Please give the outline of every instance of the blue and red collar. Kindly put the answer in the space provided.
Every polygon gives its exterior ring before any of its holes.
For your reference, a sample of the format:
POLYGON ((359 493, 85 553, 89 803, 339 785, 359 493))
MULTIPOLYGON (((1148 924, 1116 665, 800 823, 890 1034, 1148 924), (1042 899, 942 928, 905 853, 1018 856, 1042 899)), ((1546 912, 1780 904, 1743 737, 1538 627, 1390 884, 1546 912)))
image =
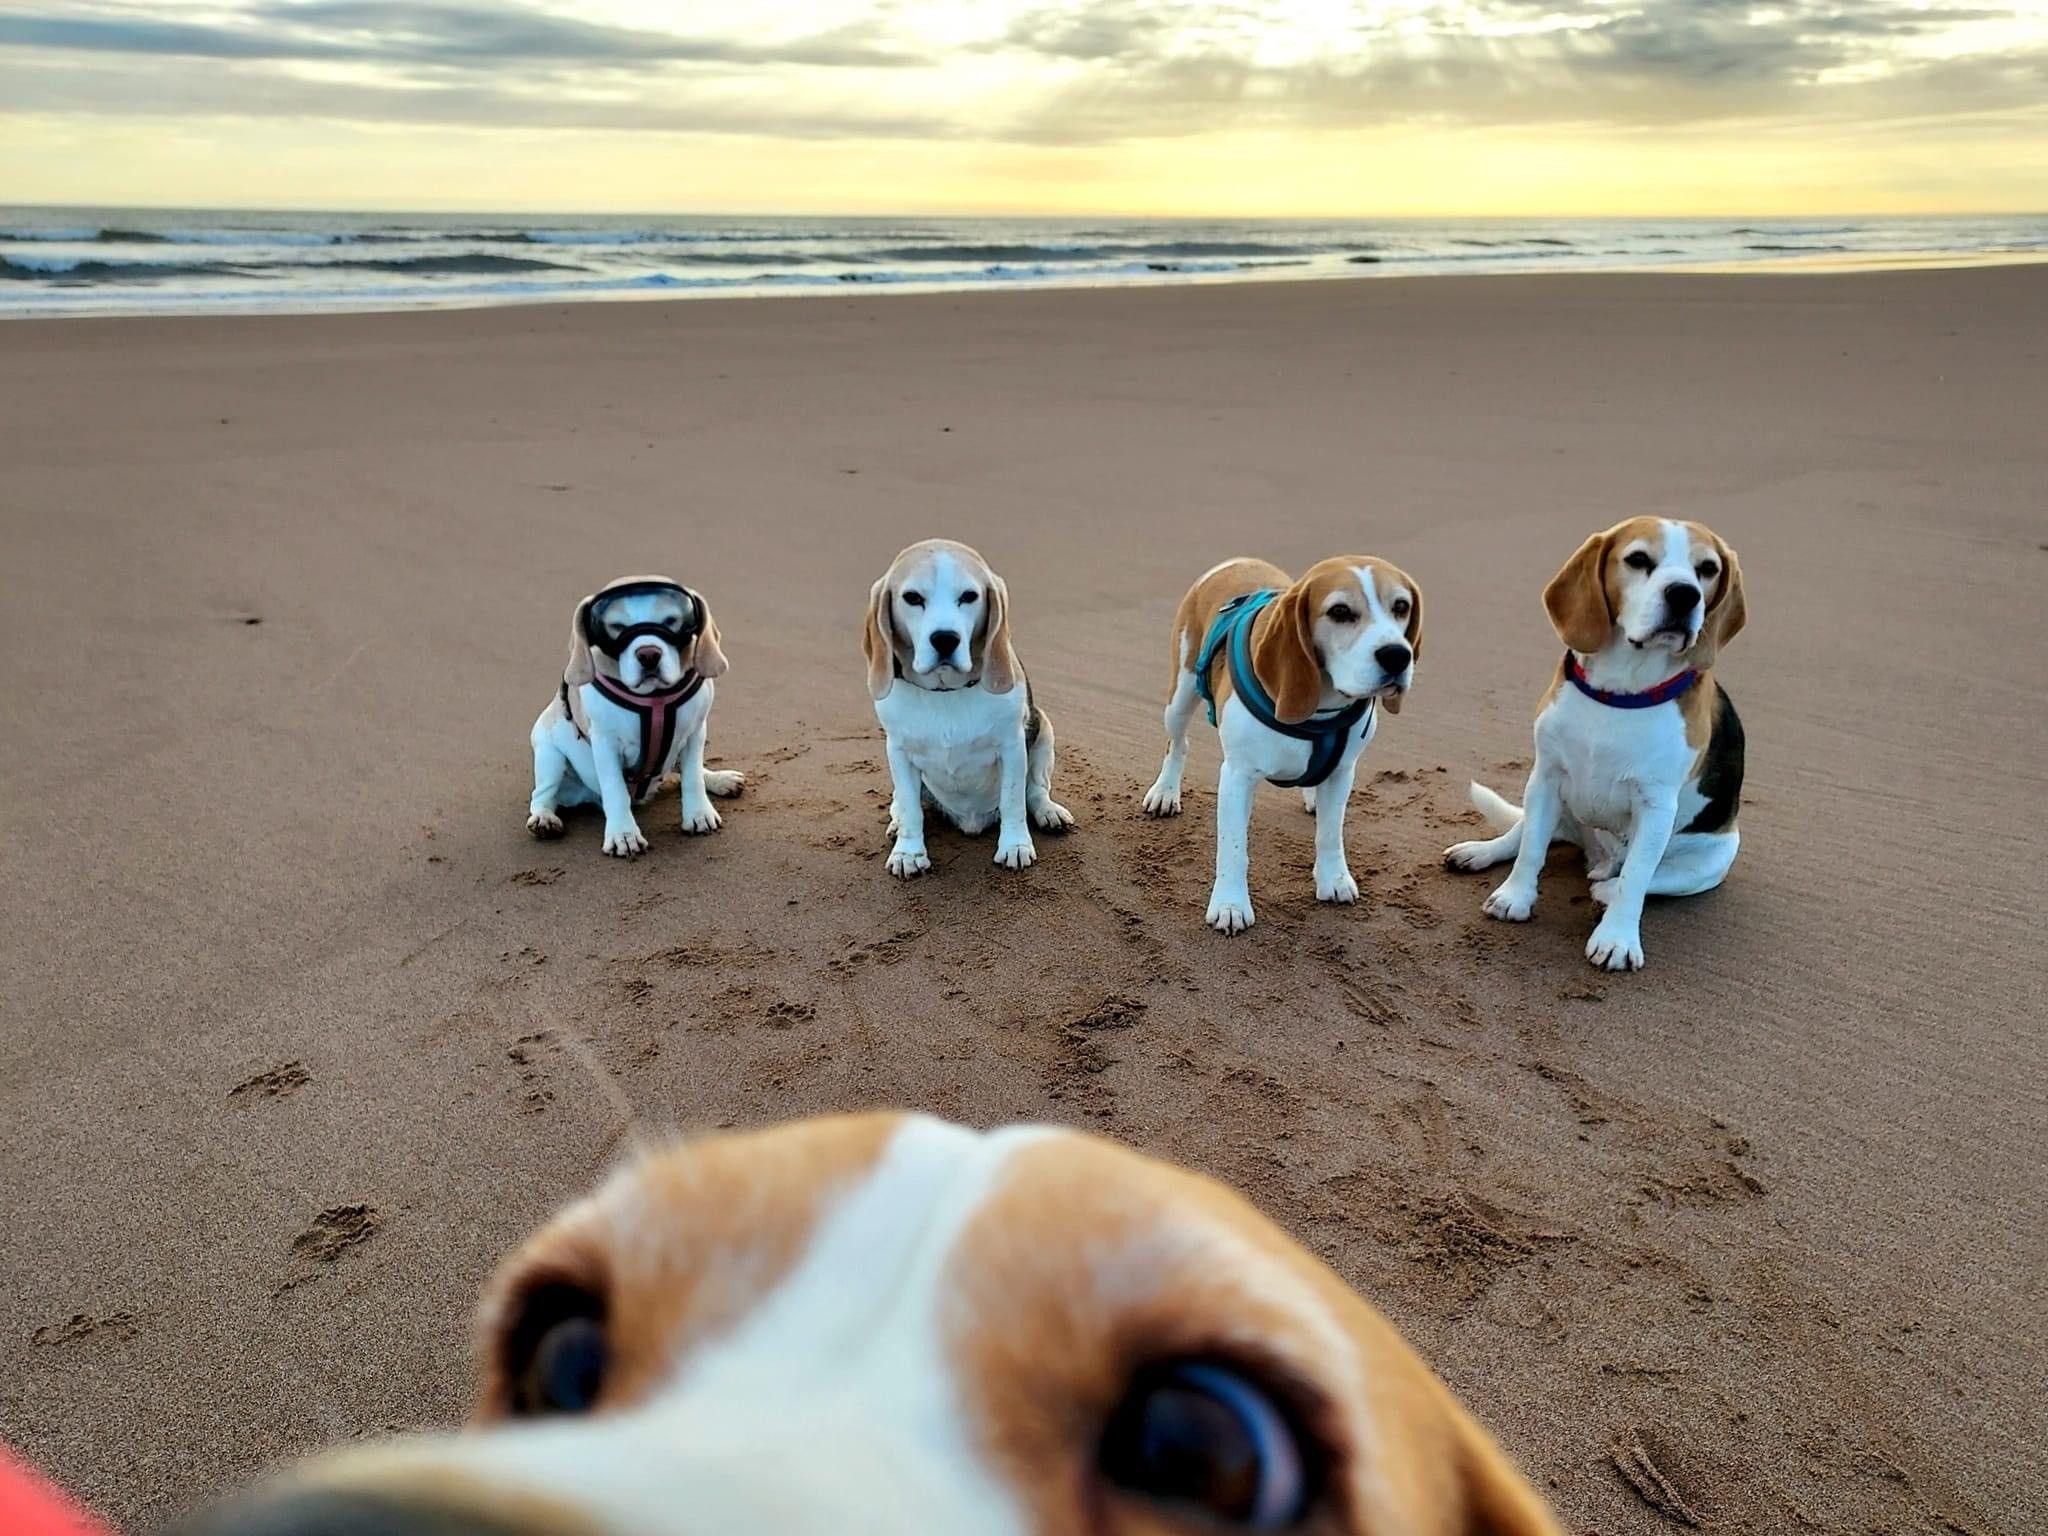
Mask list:
POLYGON ((1568 649, 1564 658, 1564 675, 1578 690, 1596 702, 1611 707, 1625 709, 1651 708, 1678 699, 1691 689, 1701 674, 1695 669, 1689 668, 1641 692, 1617 692, 1597 687, 1590 682, 1576 654, 1568 649))

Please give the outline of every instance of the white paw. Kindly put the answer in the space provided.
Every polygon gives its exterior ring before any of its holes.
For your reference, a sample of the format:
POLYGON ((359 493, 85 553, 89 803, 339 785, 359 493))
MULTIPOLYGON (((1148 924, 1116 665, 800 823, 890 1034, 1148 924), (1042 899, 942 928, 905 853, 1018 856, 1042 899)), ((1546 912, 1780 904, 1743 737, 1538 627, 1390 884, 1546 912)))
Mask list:
POLYGON ((1503 921, 1523 922, 1529 919, 1533 911, 1536 899, 1535 892, 1516 889, 1511 882, 1505 882, 1490 894, 1483 905, 1485 914, 1503 921))
POLYGON ((1611 876, 1600 876, 1594 878, 1590 888, 1590 893, 1594 901, 1603 907, 1611 906, 1619 892, 1619 879, 1611 876))
POLYGON ((931 861, 925 848, 921 845, 897 844, 888 857, 886 868, 890 874, 901 879, 911 879, 930 869, 931 861))
POLYGON ((526 821, 527 830, 536 838, 545 840, 559 838, 564 834, 564 825, 559 815, 551 811, 533 810, 526 821))
POLYGON ((994 862, 1002 867, 1014 870, 1020 870, 1033 864, 1036 859, 1035 847, 1027 836, 1019 841, 1000 843, 994 857, 994 862))
POLYGON ((1074 816, 1064 805, 1047 799, 1032 809, 1031 820, 1041 829, 1051 831, 1064 831, 1076 825, 1074 816))
POLYGON ((707 803, 697 808, 685 807, 682 812, 681 829, 686 834, 693 835, 709 833, 718 830, 722 824, 722 819, 716 809, 707 803))
POLYGON ((629 858, 645 852, 649 845, 637 824, 629 821, 618 827, 607 827, 603 843, 603 852, 608 855, 624 858, 629 858))
POLYGON ((1591 964, 1610 971, 1627 971, 1641 969, 1646 961, 1637 926, 1620 924, 1610 917, 1602 920, 1588 941, 1586 953, 1591 964))
POLYGON ((1302 788, 1303 807, 1305 811, 1312 814, 1317 811, 1317 791, 1312 788, 1302 788))
POLYGON ((704 787, 708 794, 721 798, 732 798, 741 794, 746 784, 746 774, 733 770, 714 770, 706 769, 703 774, 704 787))
POLYGON ((1347 870, 1343 870, 1330 877, 1318 872, 1316 884, 1318 901, 1340 904, 1352 904, 1358 900, 1359 888, 1353 875, 1347 870))
POLYGON ((1180 815, 1182 808, 1181 790, 1178 784, 1169 785, 1162 779, 1153 784, 1143 799, 1143 811, 1148 816, 1158 818, 1180 815))
POLYGON ((1248 930, 1255 922, 1252 905, 1248 896, 1228 896, 1217 894, 1212 896, 1206 916, 1207 923, 1221 933, 1232 935, 1248 930))
POLYGON ((1463 871, 1478 871, 1490 867, 1499 861, 1494 851, 1491 840, 1476 840, 1457 843, 1443 851, 1443 861, 1448 868, 1463 871))

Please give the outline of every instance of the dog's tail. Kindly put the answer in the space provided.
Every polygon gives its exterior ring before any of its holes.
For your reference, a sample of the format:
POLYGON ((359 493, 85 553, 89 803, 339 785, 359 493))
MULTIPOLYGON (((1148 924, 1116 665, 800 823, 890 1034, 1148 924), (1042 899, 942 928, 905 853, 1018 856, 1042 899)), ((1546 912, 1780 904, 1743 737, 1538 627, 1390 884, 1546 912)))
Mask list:
POLYGON ((1503 833, 1520 824, 1524 814, 1522 808, 1513 804, 1494 791, 1474 780, 1469 786, 1471 804, 1486 820, 1496 833, 1503 833))

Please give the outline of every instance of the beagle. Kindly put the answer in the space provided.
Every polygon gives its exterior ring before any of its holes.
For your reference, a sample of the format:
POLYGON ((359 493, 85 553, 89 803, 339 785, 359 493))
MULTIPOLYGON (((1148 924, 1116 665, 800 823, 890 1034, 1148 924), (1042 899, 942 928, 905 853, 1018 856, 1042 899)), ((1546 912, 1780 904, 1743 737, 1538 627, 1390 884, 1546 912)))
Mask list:
POLYGON ((605 818, 603 852, 617 857, 634 857, 649 847, 632 809, 680 777, 682 831, 693 834, 715 831, 722 821, 706 796, 733 797, 742 791, 745 776, 737 772, 704 769, 703 756, 715 680, 729 670, 716 623, 700 595, 663 576, 637 576, 617 579, 579 602, 572 618, 568 662, 557 693, 531 728, 535 780, 526 827, 538 839, 562 836, 561 806, 601 803, 605 818))
POLYGON ((1734 861, 1740 841, 1736 823, 1744 771, 1744 732, 1733 705, 1712 674, 1719 650, 1743 628, 1748 614, 1736 551, 1701 524, 1639 516, 1588 538, 1544 590, 1544 606, 1567 650, 1536 717, 1534 761, 1521 809, 1475 782, 1472 803, 1498 830, 1493 838, 1459 843, 1444 853, 1450 868, 1477 871, 1513 859, 1512 871, 1483 904, 1489 916, 1518 923, 1531 917, 1548 845, 1561 839, 1585 849, 1592 895, 1605 910, 1585 949, 1590 962, 1609 971, 1634 970, 1645 964, 1639 924, 1645 897, 1691 895, 1718 886, 1734 861))
POLYGON ((1358 761, 1377 730, 1379 707, 1397 714, 1413 679, 1421 642, 1422 592, 1412 578, 1386 562, 1370 556, 1344 556, 1321 561, 1296 582, 1265 561, 1240 557, 1217 565, 1200 578, 1179 603, 1172 630, 1173 678, 1163 720, 1169 745, 1158 777, 1142 799, 1146 814, 1160 818, 1180 813, 1189 724, 1199 702, 1206 701, 1224 752, 1218 792, 1217 865, 1206 921, 1225 935, 1247 930, 1255 920, 1248 884, 1248 833, 1257 781, 1301 788, 1304 805, 1317 816, 1315 883, 1318 900, 1349 904, 1359 895, 1344 848, 1344 817, 1358 761))
POLYGON ((885 866, 895 876, 909 879, 931 868, 923 831, 926 800, 970 837, 998 824, 997 865, 1023 869, 1037 859, 1029 825, 1060 831, 1074 825, 1072 813, 1051 798, 1056 746, 1051 721, 1036 703, 1011 643, 1008 587, 974 549, 949 540, 928 540, 903 549, 871 590, 863 639, 869 688, 884 735, 893 790, 888 830, 894 841, 885 866))
POLYGON ((1015 1127, 984 1133, 918 1116, 869 1113, 691 1141, 644 1157, 556 1217, 499 1269, 480 1307, 481 1391, 469 1430, 335 1452, 186 1527, 188 1536, 1140 1536, 1283 1532, 1328 1536, 1561 1536, 1561 1528, 1495 1444, 1378 1312, 1243 1200, 1208 1180, 1070 1129, 1015 1127))

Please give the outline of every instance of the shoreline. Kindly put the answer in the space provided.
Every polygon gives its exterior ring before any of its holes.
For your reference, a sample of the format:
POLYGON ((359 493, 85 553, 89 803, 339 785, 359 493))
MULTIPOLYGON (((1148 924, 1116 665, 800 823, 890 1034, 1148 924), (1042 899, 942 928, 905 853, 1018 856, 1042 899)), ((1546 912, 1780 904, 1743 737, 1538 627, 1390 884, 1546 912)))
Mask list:
POLYGON ((1818 252, 1801 255, 1764 255, 1736 260, 1575 266, 1535 265, 1477 271, 1403 270, 1388 262, 1358 261, 1359 271, 1287 271, 1271 266, 1240 272, 1187 271, 1089 281, 1053 276, 981 282, 808 280, 754 286, 591 289, 527 295, 486 293, 369 301, 250 304, 205 301, 152 307, 58 308, 0 307, 0 322, 344 316, 622 305, 835 299, 1118 292, 1457 280, 1674 276, 1842 276, 1891 273, 1967 271, 2048 264, 2048 250, 2024 252, 1818 252))

